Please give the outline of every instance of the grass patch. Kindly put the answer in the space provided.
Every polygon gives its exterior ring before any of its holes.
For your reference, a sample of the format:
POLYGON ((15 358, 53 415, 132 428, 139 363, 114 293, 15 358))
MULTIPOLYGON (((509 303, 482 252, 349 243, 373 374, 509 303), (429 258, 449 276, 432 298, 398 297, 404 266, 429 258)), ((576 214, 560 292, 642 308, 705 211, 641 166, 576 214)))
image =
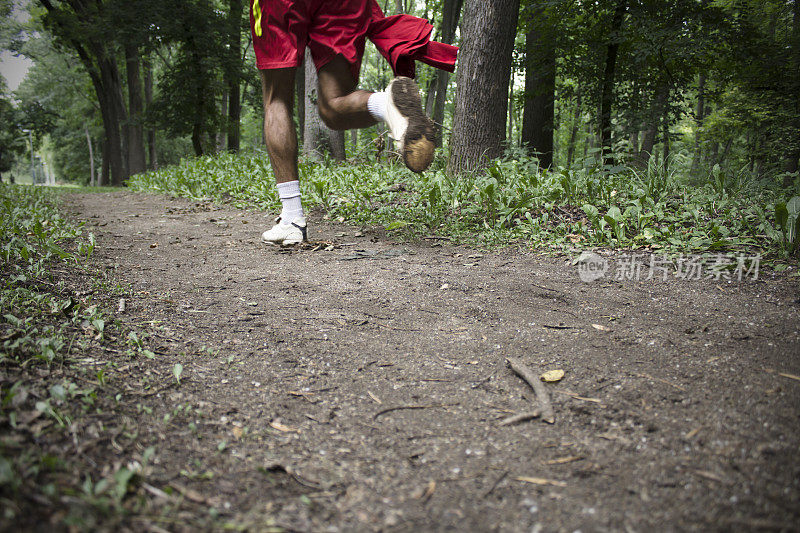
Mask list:
MULTIPOLYGON (((94 236, 60 215, 55 194, 50 188, 0 184, 0 209, 2 216, 0 243, 0 433, 0 530, 34 530, 44 528, 88 530, 131 528, 131 517, 137 517, 138 529, 143 523, 158 523, 174 511, 183 511, 187 504, 177 499, 159 501, 143 489, 152 471, 151 461, 157 450, 142 439, 134 421, 142 402, 126 391, 139 384, 122 366, 155 357, 146 347, 147 331, 132 329, 115 319, 108 303, 115 302, 123 289, 112 287, 109 280, 85 266, 95 247, 94 236)), ((185 527, 209 528, 211 517, 195 509, 185 527)))
MULTIPOLYGON (((652 164, 645 169, 600 167, 541 169, 537 160, 518 153, 512 153, 494 162, 483 172, 451 177, 444 172, 444 162, 438 160, 426 174, 414 175, 399 165, 327 161, 323 163, 300 162, 300 170, 304 204, 322 209, 329 215, 355 224, 379 225, 408 239, 434 233, 452 240, 486 247, 521 242, 543 250, 562 251, 597 247, 656 250, 660 253, 756 253, 785 260, 797 255, 797 232, 791 234, 789 216, 780 217, 800 191, 798 179, 792 188, 780 188, 775 180, 756 180, 745 171, 733 172, 715 167, 702 179, 689 182, 662 165, 652 164)), ((280 209, 268 160, 264 152, 238 155, 226 154, 183 160, 179 165, 133 177, 128 184, 133 190, 162 192, 194 199, 230 200, 239 207, 253 206, 267 211, 280 209)))

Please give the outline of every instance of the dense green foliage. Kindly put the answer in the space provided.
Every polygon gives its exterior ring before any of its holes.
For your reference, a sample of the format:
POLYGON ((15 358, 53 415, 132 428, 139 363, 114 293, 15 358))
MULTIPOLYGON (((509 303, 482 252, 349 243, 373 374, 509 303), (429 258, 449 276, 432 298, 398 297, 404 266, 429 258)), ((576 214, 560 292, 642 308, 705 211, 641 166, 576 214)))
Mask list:
MULTIPOLYGON (((779 189, 770 181, 758 181, 745 171, 728 171, 715 167, 708 176, 691 183, 654 161, 645 169, 593 167, 549 170, 539 168, 536 160, 519 153, 509 153, 486 171, 452 178, 443 171, 441 161, 436 169, 421 175, 411 175, 404 167, 359 163, 301 164, 301 181, 305 203, 319 208, 333 218, 341 218, 355 224, 378 225, 407 236, 441 235, 461 243, 492 245, 516 241, 551 250, 564 250, 600 246, 660 250, 671 253, 734 252, 760 253, 784 258, 796 250, 797 237, 788 233, 789 224, 779 214, 788 201, 792 206, 792 223, 796 223, 800 200, 791 198, 800 194, 800 181, 788 189, 779 189)), ((277 210, 279 204, 266 154, 257 153, 250 155, 226 155, 183 160, 179 166, 133 177, 129 184, 133 189, 156 191, 188 197, 235 201, 238 206, 277 210)))

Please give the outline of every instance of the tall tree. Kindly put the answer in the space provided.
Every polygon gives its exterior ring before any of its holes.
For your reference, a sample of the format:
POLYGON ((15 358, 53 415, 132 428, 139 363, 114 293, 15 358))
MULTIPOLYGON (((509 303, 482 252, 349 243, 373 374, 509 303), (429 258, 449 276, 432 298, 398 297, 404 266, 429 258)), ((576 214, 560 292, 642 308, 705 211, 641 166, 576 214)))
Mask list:
POLYGON ((243 5, 241 0, 228 0, 228 44, 229 58, 226 63, 225 74, 228 100, 227 107, 227 149, 234 152, 239 151, 240 147, 241 87, 241 65, 242 61, 241 30, 244 26, 243 21, 243 5))
MULTIPOLYGON (((443 0, 442 12, 441 33, 440 41, 448 44, 453 44, 456 29, 460 18, 463 0, 443 0)), ((446 101, 447 88, 451 74, 443 70, 437 69, 434 74, 434 78, 431 85, 435 96, 433 107, 432 119, 438 128, 443 124, 446 101)), ((442 135, 437 135, 437 146, 441 146, 442 142, 442 135)))
POLYGON ((627 0, 617 0, 611 21, 609 39, 606 46, 606 53, 601 84, 600 117, 599 129, 604 162, 613 164, 614 160, 612 148, 612 107, 614 100, 615 77, 617 58, 621 36, 621 31, 627 6, 627 0))
POLYGON ((125 43, 125 54, 127 81, 129 100, 128 112, 129 120, 127 125, 128 137, 128 173, 132 175, 144 172, 146 168, 143 116, 144 110, 144 93, 141 75, 139 48, 136 43, 125 43))
POLYGON ((453 133, 450 144, 451 151, 448 163, 448 173, 453 174, 482 167, 487 160, 499 156, 502 152, 502 144, 505 138, 505 123, 508 105, 508 92, 512 52, 519 13, 519 0, 467 0, 464 10, 462 45, 457 76, 456 108, 453 121, 453 133))
POLYGON ((555 26, 551 22, 545 2, 537 2, 530 7, 526 14, 527 20, 525 70, 525 91, 522 130, 522 143, 539 155, 540 165, 548 169, 553 163, 553 145, 556 69, 556 38, 551 31, 555 26))
POLYGON ((90 4, 76 0, 57 1, 39 0, 41 4, 46 10, 45 27, 58 37, 63 44, 71 48, 77 54, 90 77, 96 94, 102 116, 105 133, 103 156, 103 183, 110 182, 115 185, 121 185, 128 175, 123 155, 128 147, 121 128, 127 118, 123 97, 122 84, 116 59, 117 50, 109 34, 113 33, 106 17, 105 5, 101 2, 90 4))

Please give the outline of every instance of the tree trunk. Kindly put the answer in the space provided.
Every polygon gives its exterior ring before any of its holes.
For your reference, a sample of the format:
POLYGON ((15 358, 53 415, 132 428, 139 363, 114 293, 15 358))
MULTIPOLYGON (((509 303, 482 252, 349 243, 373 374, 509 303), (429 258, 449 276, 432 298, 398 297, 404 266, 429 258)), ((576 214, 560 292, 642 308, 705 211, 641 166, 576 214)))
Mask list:
POLYGON ((525 100, 522 129, 522 144, 527 146, 539 156, 541 168, 549 168, 553 164, 553 143, 556 65, 555 48, 553 36, 540 26, 540 20, 544 18, 544 7, 537 7, 532 14, 529 28, 526 34, 526 59, 525 100))
POLYGON ((243 8, 241 0, 229 0, 228 24, 229 28, 229 53, 231 62, 226 70, 228 77, 227 81, 228 105, 227 150, 237 153, 240 149, 241 92, 240 85, 241 41, 241 31, 243 8))
MULTIPOLYGON (((216 134, 216 151, 217 153, 225 151, 227 138, 228 128, 225 128, 225 131, 218 131, 216 134)), ((228 114, 229 96, 226 89, 221 96, 220 105, 220 116, 226 117, 228 114)))
POLYGON ((128 126, 128 170, 130 175, 141 173, 146 170, 146 164, 144 144, 143 121, 143 90, 140 72, 140 60, 138 47, 127 43, 125 47, 126 69, 129 101, 128 112, 129 117, 128 126))
MULTIPOLYGON (((120 186, 127 177, 127 167, 124 158, 127 154, 126 135, 121 135, 120 127, 125 121, 125 108, 120 79, 114 52, 108 43, 100 39, 86 39, 82 41, 74 35, 68 21, 71 15, 67 11, 56 7, 48 0, 39 0, 40 4, 53 16, 53 23, 65 40, 77 53, 92 82, 99 104, 105 132, 103 148, 103 181, 108 184, 109 176, 112 184, 120 186)), ((73 4, 74 16, 81 17, 88 17, 88 10, 81 4, 73 4)))
POLYGON ((486 164, 487 160, 501 155, 505 133, 505 121, 508 104, 507 97, 511 66, 511 59, 519 12, 519 0, 467 0, 465 8, 461 54, 457 76, 457 87, 456 108, 453 121, 453 133, 450 144, 451 152, 448 164, 448 173, 452 175, 479 168, 486 164))
POLYGON ((647 165, 654 149, 658 131, 658 125, 661 120, 668 121, 666 114, 666 106, 668 97, 669 89, 662 81, 656 88, 656 90, 653 107, 649 110, 638 159, 638 163, 643 167, 647 165))
POLYGON ((695 148, 690 173, 695 174, 698 170, 702 156, 702 152, 700 140, 700 129, 702 128, 705 116, 705 81, 706 79, 705 72, 700 72, 698 80, 698 97, 696 114, 695 137, 695 148))
MULTIPOLYGON (((449 81, 450 73, 437 69, 435 72, 433 83, 433 89, 435 92, 435 97, 433 101, 433 113, 431 118, 440 132, 444 121, 444 116, 446 101, 447 89, 449 81)), ((455 36, 455 32, 459 22, 463 3, 463 0, 444 0, 442 19, 441 42, 448 44, 452 44, 455 36)), ((442 133, 436 136, 436 142, 438 147, 442 147, 442 133)))
POLYGON ((579 87, 576 97, 576 107, 569 140, 568 145, 567 160, 566 165, 569 169, 573 163, 576 141, 582 115, 582 101, 581 99, 582 95, 581 90, 579 87))
POLYGON ((90 174, 89 185, 94 187, 95 177, 94 158, 92 140, 89 132, 88 125, 84 124, 86 138, 87 140, 89 155, 90 170, 90 174))
POLYGON ((513 67, 511 70, 511 75, 509 85, 508 102, 509 100, 508 111, 508 129, 506 138, 507 138, 509 145, 513 144, 514 111, 514 87, 515 75, 513 67))
POLYGON ((619 45, 620 34, 627 6, 627 0, 618 0, 616 5, 611 24, 609 40, 606 50, 606 57, 601 85, 600 120, 600 134, 604 164, 614 164, 614 159, 612 151, 612 135, 611 112, 614 101, 614 91, 616 62, 619 45))
POLYGON ((317 104, 317 72, 309 50, 306 49, 305 62, 305 86, 306 92, 304 96, 305 102, 305 119, 303 151, 306 156, 315 159, 321 159, 326 153, 337 159, 345 160, 344 139, 344 131, 333 131, 326 127, 319 115, 317 104))
MULTIPOLYGON (((793 25, 791 43, 793 68, 790 70, 795 74, 792 74, 792 89, 794 105, 794 135, 787 152, 785 164, 785 171, 792 173, 797 172, 800 159, 800 0, 793 0, 793 25)), ((791 182, 791 178, 786 176, 784 185, 788 186, 791 182)))
POLYGON ((127 145, 121 131, 121 125, 124 120, 124 105, 122 101, 122 91, 116 64, 112 59, 101 58, 98 62, 100 74, 102 98, 98 93, 98 98, 103 121, 107 144, 104 151, 104 158, 108 158, 108 169, 110 175, 104 175, 104 182, 115 186, 120 186, 128 176, 123 155, 127 145))
MULTIPOLYGON (((153 94, 153 83, 152 68, 148 57, 144 62, 144 81, 145 103, 145 109, 149 111, 152 104, 153 94)), ((148 170, 154 170, 158 168, 156 145, 156 133, 154 127, 147 127, 147 136, 148 170)))
POLYGON ((101 172, 98 182, 98 186, 101 186, 110 184, 110 173, 111 175, 110 167, 110 147, 109 149, 110 142, 107 136, 103 143, 102 155, 101 172))

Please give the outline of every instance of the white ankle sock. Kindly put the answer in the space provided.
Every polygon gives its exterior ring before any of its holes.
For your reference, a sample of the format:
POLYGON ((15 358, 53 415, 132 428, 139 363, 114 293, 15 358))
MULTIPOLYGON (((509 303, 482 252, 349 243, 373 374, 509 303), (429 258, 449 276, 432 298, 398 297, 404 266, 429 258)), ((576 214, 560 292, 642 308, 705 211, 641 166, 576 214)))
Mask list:
POLYGON ((377 92, 370 95, 367 104, 367 108, 372 117, 379 121, 384 122, 386 121, 386 113, 388 100, 388 96, 386 92, 377 92))
POLYGON ((298 180, 287 182, 277 184, 278 193, 282 203, 281 223, 286 225, 290 224, 297 219, 304 216, 304 212, 302 207, 301 196, 299 185, 299 181, 298 180))

